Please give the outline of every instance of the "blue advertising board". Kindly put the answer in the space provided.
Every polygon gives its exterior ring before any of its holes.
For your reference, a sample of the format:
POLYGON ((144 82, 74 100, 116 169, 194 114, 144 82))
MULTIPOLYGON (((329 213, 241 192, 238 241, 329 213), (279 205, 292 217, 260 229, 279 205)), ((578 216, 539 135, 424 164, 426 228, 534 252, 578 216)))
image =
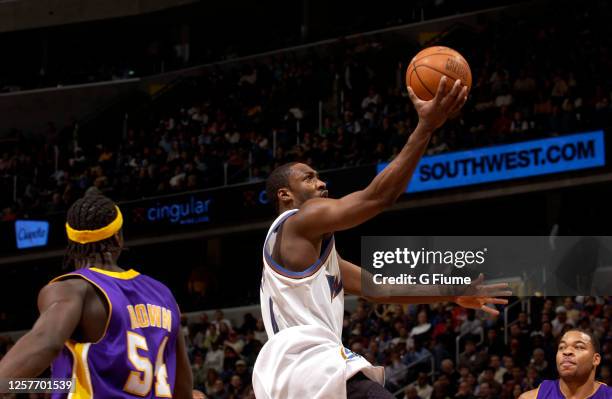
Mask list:
POLYGON ((23 220, 15 220, 15 228, 16 244, 18 249, 22 249, 47 245, 49 230, 49 222, 45 221, 23 220))
MULTIPOLYGON (((601 166, 605 165, 604 131, 596 131, 490 147, 423 157, 417 166, 413 177, 406 191, 412 193, 484 183, 516 179, 525 177, 552 174, 601 166)), ((380 173, 389 163, 378 164, 377 172, 380 173)))

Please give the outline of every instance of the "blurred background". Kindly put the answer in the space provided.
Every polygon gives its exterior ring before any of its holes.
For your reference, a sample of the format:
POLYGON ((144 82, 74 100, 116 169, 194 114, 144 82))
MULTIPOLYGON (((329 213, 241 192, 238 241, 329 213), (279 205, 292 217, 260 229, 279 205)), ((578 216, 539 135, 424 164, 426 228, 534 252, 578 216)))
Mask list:
MULTIPOLYGON (((459 50, 470 63, 474 84, 464 111, 437 132, 426 153, 445 163, 445 154, 467 151, 507 152, 535 139, 544 152, 553 140, 586 140, 585 133, 594 132, 604 145, 596 151, 563 153, 563 167, 554 173, 536 172, 513 178, 407 193, 387 212, 355 229, 335 235, 341 256, 358 264, 361 235, 610 235, 612 175, 609 159, 612 106, 610 5, 605 1, 467 1, 433 0, 361 2, 312 0, 253 2, 232 0, 216 3, 193 0, 108 1, 74 0, 0 0, 0 269, 0 357, 37 317, 36 296, 41 287, 63 271, 65 214, 72 202, 89 191, 98 191, 119 202, 125 217, 124 232, 127 248, 119 263, 160 279, 172 289, 183 311, 196 385, 213 398, 251 398, 250 371, 265 337, 258 307, 262 244, 274 214, 264 193, 264 180, 274 167, 289 161, 304 161, 320 171, 334 198, 365 187, 376 174, 378 166, 394 159, 418 121, 405 89, 405 67, 421 48, 439 44, 459 50), (579 163, 582 156, 598 160, 586 168, 579 163)), ((489 319, 447 303, 433 306, 374 306, 353 298, 347 300, 344 345, 387 368, 387 386, 401 398, 514 398, 556 374, 554 339, 571 325, 593 330, 602 339, 604 360, 598 378, 611 385, 612 333, 609 327, 612 301, 609 297, 571 297, 514 297, 498 319, 489 319)), ((604 259, 600 281, 611 281, 604 259)))

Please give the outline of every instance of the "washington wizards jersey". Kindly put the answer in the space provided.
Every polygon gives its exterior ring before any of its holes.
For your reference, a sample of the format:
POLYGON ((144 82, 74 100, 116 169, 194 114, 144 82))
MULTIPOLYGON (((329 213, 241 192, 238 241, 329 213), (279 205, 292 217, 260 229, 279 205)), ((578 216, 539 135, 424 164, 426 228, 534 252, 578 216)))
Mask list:
POLYGON ((305 398, 314 399, 347 398, 346 381, 359 372, 379 384, 384 385, 384 368, 372 365, 364 358, 343 347, 341 338, 344 312, 344 295, 338 256, 336 250, 333 236, 323 242, 320 256, 316 262, 301 272, 291 271, 274 261, 271 255, 281 226, 287 219, 295 214, 298 210, 290 210, 280 215, 272 225, 267 235, 263 251, 263 261, 264 265, 260 292, 262 316, 269 339, 262 348, 254 366, 252 379, 255 396, 259 399, 290 399, 305 398))
MULTIPOLYGON (((566 399, 562 393, 559 386, 559 380, 545 380, 539 385, 537 392, 537 399, 566 399)), ((593 395, 588 397, 588 399, 607 399, 612 398, 612 389, 606 385, 602 383, 597 390, 593 395)))
POLYGON ((284 212, 274 222, 268 232, 263 251, 263 261, 264 265, 260 293, 262 315, 267 333, 269 337, 288 327, 311 325, 321 326, 331 331, 340 343, 343 324, 344 304, 344 296, 340 270, 333 236, 323 242, 320 258, 313 264, 301 272, 295 272, 287 269, 275 261, 271 256, 276 240, 278 230, 287 219, 295 214, 299 210, 295 209, 284 212))
POLYGON ((71 278, 81 278, 92 284, 102 292, 108 302, 109 315, 103 336, 98 342, 86 343, 79 343, 72 340, 67 341, 63 350, 51 365, 52 378, 74 378, 76 390, 70 394, 53 394, 53 399, 68 398, 171 398, 174 391, 176 367, 176 342, 180 327, 180 313, 175 300, 169 289, 161 283, 149 277, 132 270, 121 272, 112 272, 94 268, 79 270, 56 278, 50 283, 71 278))

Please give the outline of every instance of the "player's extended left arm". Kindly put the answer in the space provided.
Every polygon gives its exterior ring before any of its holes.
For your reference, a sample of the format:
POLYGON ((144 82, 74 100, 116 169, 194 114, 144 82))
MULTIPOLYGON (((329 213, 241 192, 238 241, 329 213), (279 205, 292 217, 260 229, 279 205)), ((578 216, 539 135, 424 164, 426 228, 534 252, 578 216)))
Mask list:
MULTIPOLYGON (((343 285, 345 292, 363 297, 370 301, 375 303, 392 304, 426 304, 442 302, 454 302, 464 307, 482 310, 493 315, 499 315, 499 311, 486 305, 491 304, 507 304, 507 300, 493 297, 495 296, 510 296, 512 292, 508 290, 507 284, 497 284, 488 286, 484 286, 483 293, 491 294, 488 296, 447 296, 439 295, 439 287, 435 286, 419 285, 410 288, 415 294, 414 296, 396 295, 392 295, 396 287, 389 285, 380 285, 372 283, 372 276, 369 272, 354 264, 343 259, 338 256, 343 285), (363 282, 370 283, 367 290, 363 290, 363 282), (367 291, 368 296, 363 293, 367 291)), ((478 278, 482 282, 482 276, 478 278)))
POLYGON ((81 318, 85 291, 76 279, 52 284, 44 287, 39 294, 38 303, 41 314, 31 330, 20 339, 4 357, 0 362, 0 379, 35 377, 45 371, 64 346, 65 341, 69 339, 78 325, 81 318))

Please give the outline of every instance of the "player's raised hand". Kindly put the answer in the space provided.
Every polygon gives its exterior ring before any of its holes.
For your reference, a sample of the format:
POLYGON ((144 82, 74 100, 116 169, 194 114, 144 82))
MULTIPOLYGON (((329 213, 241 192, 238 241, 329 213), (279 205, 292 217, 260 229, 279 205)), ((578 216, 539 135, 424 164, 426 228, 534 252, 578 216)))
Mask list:
POLYGON ((456 80, 450 91, 447 90, 447 77, 443 76, 440 80, 438 88, 435 97, 429 101, 425 101, 418 98, 410 86, 408 86, 408 93, 410 98, 414 105, 419 117, 419 122, 424 124, 431 129, 436 129, 443 125, 450 116, 458 113, 465 103, 467 99, 467 86, 462 86, 460 80, 456 80))
POLYGON ((508 303, 507 299, 498 298, 498 297, 511 296, 512 292, 507 283, 502 283, 486 285, 482 284, 484 281, 484 275, 481 273, 477 279, 472 282, 467 290, 462 296, 458 296, 455 300, 456 303, 463 307, 472 309, 481 310, 495 316, 499 315, 499 311, 496 309, 487 305, 495 305, 500 304, 504 305, 508 303))

